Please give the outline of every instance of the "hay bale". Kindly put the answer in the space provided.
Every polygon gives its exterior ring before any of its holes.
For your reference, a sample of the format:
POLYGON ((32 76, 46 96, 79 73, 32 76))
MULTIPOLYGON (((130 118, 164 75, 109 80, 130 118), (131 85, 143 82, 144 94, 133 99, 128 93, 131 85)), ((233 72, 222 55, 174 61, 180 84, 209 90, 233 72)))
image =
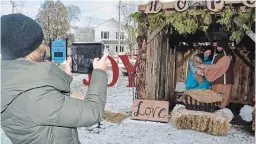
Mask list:
POLYGON ((224 109, 217 110, 223 112, 228 116, 228 122, 231 122, 234 117, 234 115, 231 110, 227 108, 222 108, 224 109))
POLYGON ((120 122, 125 119, 126 117, 127 119, 127 116, 121 113, 116 113, 108 111, 104 111, 103 120, 105 120, 112 123, 118 124, 122 123, 120 122))
POLYGON ((185 107, 179 106, 177 107, 179 108, 174 108, 173 112, 172 110, 171 121, 172 123, 176 128, 181 129, 189 129, 207 133, 213 135, 221 136, 226 135, 231 126, 228 121, 228 118, 226 114, 220 111, 213 113, 204 112, 200 111, 187 110, 185 107))

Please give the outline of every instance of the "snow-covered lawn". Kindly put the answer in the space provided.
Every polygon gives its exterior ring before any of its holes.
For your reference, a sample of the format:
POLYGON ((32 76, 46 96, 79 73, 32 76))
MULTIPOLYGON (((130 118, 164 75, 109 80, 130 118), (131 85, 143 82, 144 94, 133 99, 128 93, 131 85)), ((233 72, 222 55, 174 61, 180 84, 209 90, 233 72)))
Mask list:
MULTIPOLYGON (((119 73, 119 78, 117 82, 113 87, 109 87, 107 93, 107 102, 105 107, 105 111, 106 110, 114 112, 126 113, 130 111, 131 111, 133 95, 133 88, 129 88, 127 87, 128 83, 128 78, 123 76, 120 68, 119 73)), ((84 74, 75 74, 74 78, 73 76, 73 81, 71 84, 71 90, 72 94, 76 94, 83 96, 86 94, 87 90, 88 87, 85 87, 82 82, 83 79, 86 79, 88 82, 88 76, 84 74)), ((110 71, 108 71, 108 78, 109 84, 112 80, 112 72, 110 71)))
MULTIPOLYGON (((160 123, 140 121, 131 120, 129 117, 120 124, 114 124, 104 121, 102 121, 100 129, 95 125, 90 127, 82 128, 78 128, 80 140, 82 144, 137 144, 200 144, 253 144, 255 137, 248 134, 236 128, 232 127, 229 132, 227 136, 220 137, 218 136, 214 136, 199 132, 190 130, 179 130, 173 127, 171 123, 160 123)), ((114 112, 120 112, 125 114, 129 114, 131 110, 133 96, 133 92, 132 88, 126 87, 128 83, 127 77, 123 77, 121 73, 117 84, 113 87, 108 88, 108 95, 107 99, 106 110, 114 112)), ((73 81, 71 85, 73 94, 80 95, 82 96, 86 94, 87 87, 83 86, 82 81, 83 77, 87 79, 87 75, 78 74, 74 76, 73 81)), ((2 130, 1 136, 2 144, 10 144, 9 140, 4 134, 2 130)), ((112 78, 111 72, 108 72, 109 76, 109 83, 112 78)))
POLYGON ((119 125, 113 125, 105 122, 101 129, 95 128, 91 131, 88 131, 88 129, 79 129, 79 134, 81 143, 86 144, 158 144, 156 143, 163 144, 254 144, 254 137, 248 135, 235 129, 236 128, 231 128, 228 135, 224 137, 212 136, 207 134, 189 130, 178 130, 168 123, 168 124, 150 122, 138 121, 131 120, 129 118, 125 120, 119 125))

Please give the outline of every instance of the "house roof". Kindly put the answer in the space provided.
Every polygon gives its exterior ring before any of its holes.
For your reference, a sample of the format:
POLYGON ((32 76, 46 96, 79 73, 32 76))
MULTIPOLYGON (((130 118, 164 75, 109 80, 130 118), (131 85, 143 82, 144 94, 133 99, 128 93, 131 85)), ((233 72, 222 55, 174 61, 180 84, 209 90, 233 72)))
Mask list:
MULTIPOLYGON (((114 22, 118 24, 118 21, 116 19, 112 18, 109 19, 98 25, 93 28, 96 28, 106 23, 106 22, 110 22, 110 21, 114 22)), ((123 26, 122 24, 121 26, 123 26)))

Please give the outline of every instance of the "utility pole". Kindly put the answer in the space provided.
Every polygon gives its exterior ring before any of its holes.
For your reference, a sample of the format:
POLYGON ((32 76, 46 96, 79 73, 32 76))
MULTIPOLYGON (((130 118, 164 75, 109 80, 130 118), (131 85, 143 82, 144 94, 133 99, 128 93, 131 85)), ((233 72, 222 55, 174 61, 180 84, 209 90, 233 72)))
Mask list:
POLYGON ((14 12, 15 4, 13 0, 10 0, 10 2, 12 5, 12 15, 14 12))
POLYGON ((121 0, 119 0, 119 21, 118 34, 118 42, 117 55, 117 63, 119 63, 119 58, 120 44, 120 38, 121 24, 121 17, 120 19, 121 15, 121 0))
POLYGON ((92 19, 89 15, 89 17, 88 20, 89 18, 88 23, 88 27, 90 27, 91 23, 91 19, 92 19))

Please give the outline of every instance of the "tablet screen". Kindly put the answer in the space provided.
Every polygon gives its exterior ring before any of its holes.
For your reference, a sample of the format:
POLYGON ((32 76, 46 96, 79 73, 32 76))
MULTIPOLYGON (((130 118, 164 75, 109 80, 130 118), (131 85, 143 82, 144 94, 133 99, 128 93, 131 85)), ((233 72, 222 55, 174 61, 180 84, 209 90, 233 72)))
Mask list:
POLYGON ((92 63, 94 58, 101 58, 103 54, 103 44, 101 43, 73 43, 71 47, 72 66, 72 73, 78 73, 91 74, 93 69, 92 63))

